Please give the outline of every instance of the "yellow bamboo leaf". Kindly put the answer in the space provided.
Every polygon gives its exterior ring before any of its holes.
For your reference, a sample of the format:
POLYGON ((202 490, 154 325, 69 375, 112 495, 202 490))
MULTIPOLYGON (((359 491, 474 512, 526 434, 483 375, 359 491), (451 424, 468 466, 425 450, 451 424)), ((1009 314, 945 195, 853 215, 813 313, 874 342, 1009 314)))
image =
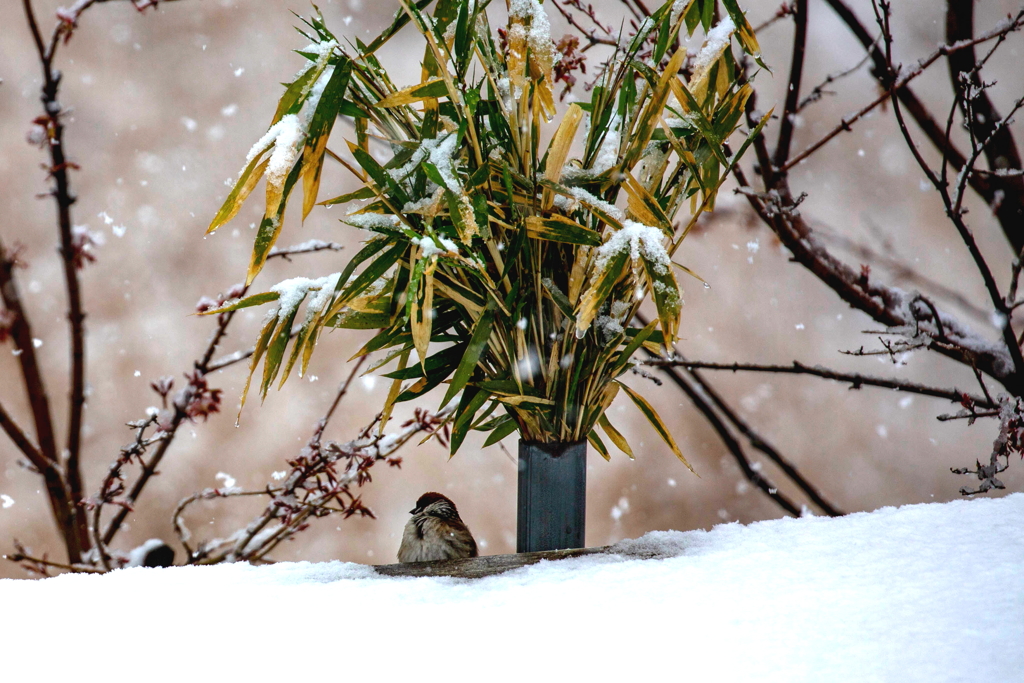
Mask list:
MULTIPOLYGON (((566 112, 549 146, 545 170, 545 178, 552 183, 558 183, 575 135, 584 113, 578 104, 572 103, 566 112)), ((545 188, 543 195, 542 206, 543 210, 550 210, 553 204, 554 194, 550 188, 545 188)))
POLYGON ((434 284, 434 271, 436 267, 436 260, 431 258, 431 262, 424 268, 420 289, 423 294, 413 303, 410 322, 412 338, 420 363, 425 365, 432 327, 434 284))
POLYGON ((377 102, 377 107, 388 108, 409 104, 419 101, 445 96, 449 93, 443 78, 436 78, 392 93, 377 102))
MULTIPOLYGON (((402 379, 395 379, 393 381, 383 408, 379 424, 378 435, 383 436, 385 427, 390 418, 394 405, 396 399, 401 392, 402 379)), ((400 371, 405 369, 407 365, 409 355, 409 351, 407 350, 401 353, 398 364, 397 370, 400 371)))

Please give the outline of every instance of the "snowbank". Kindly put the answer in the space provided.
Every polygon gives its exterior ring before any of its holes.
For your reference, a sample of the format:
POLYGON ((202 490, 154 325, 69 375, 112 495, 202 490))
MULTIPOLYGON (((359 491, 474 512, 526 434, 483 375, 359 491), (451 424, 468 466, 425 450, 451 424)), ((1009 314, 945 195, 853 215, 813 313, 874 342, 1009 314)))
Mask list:
POLYGON ((624 555, 600 555, 537 565, 483 580, 377 577, 371 567, 342 563, 128 569, 104 576, 66 575, 42 581, 0 581, 0 646, 5 680, 153 680, 279 680, 282 676, 349 681, 367 673, 374 680, 566 680, 821 681, 975 681, 989 683, 1024 680, 1024 493, 1001 498, 891 508, 834 519, 806 518, 718 526, 708 532, 657 532, 619 545, 624 555), (631 559, 636 551, 661 554, 659 559, 631 559))

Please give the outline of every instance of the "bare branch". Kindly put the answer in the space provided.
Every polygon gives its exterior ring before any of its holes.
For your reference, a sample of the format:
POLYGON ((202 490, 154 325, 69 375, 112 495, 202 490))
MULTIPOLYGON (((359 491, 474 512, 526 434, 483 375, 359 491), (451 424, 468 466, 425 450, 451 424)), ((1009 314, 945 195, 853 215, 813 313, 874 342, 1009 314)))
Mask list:
POLYGON ((777 168, 783 166, 789 157, 795 122, 795 116, 799 108, 801 83, 805 56, 808 20, 808 0, 796 0, 795 19, 795 32, 793 44, 790 73, 784 109, 781 118, 779 135, 773 162, 773 166, 777 168))
MULTIPOLYGON (((979 37, 940 47, 909 69, 904 69, 891 85, 881 94, 854 114, 843 118, 835 128, 779 167, 778 172, 786 172, 807 158, 842 132, 851 130, 851 126, 879 105, 895 96, 901 98, 908 84, 919 76, 936 61, 940 58, 994 39, 1020 29, 1024 22, 1024 11, 1011 22, 998 25, 979 37)), ((957 162, 951 153, 950 158, 958 169, 963 163, 963 157, 957 162)), ((878 39, 870 39, 869 45, 873 45, 878 39)))
POLYGON ((682 367, 690 369, 697 369, 739 372, 754 372, 809 375, 850 384, 852 389, 859 389, 864 386, 871 386, 944 399, 957 403, 961 403, 965 396, 981 407, 990 408, 997 407, 994 403, 985 397, 964 392, 956 388, 950 389, 931 387, 914 382, 869 376, 858 373, 844 373, 817 366, 808 366, 796 361, 789 365, 754 364, 748 363, 719 363, 703 361, 689 361, 673 358, 653 358, 644 361, 645 365, 656 367, 682 367))
POLYGON ((0 403, 0 425, 19 449, 29 460, 35 468, 41 471, 47 467, 47 463, 36 445, 35 446, 9 413, 5 409, 0 403))

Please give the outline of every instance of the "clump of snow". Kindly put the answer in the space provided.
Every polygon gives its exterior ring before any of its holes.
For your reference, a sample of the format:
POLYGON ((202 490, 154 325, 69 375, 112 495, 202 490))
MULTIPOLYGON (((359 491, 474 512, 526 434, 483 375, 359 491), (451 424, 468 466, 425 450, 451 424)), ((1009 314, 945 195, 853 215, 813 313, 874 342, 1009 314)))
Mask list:
POLYGON ((595 321, 595 325, 606 341, 624 332, 624 327, 625 319, 631 307, 628 302, 620 301, 614 301, 610 305, 608 315, 599 315, 595 321))
POLYGON ((603 271, 609 260, 623 251, 627 249, 634 264, 642 258, 655 264, 655 271, 661 274, 670 266, 670 258, 663 244, 665 235, 660 229, 629 220, 625 220, 623 229, 615 232, 608 241, 598 248, 595 264, 595 272, 603 271))
POLYGON ((235 488, 236 483, 236 479, 229 474, 223 472, 219 472, 215 475, 215 479, 224 483, 224 488, 229 489, 235 488))
POLYGON ((268 311, 264 325, 274 316, 280 321, 286 320, 300 304, 311 290, 318 290, 318 294, 310 302, 307 308, 307 318, 324 307, 328 297, 332 295, 337 282, 340 277, 340 272, 315 279, 300 277, 293 278, 280 282, 269 289, 279 294, 278 307, 268 311))
MULTIPOLYGON (((511 0, 509 7, 510 24, 508 29, 509 43, 524 39, 528 46, 531 58, 537 65, 542 73, 548 73, 560 57, 550 36, 550 23, 544 8, 538 0, 511 0), (524 25, 529 22, 529 29, 524 25)), ((517 87, 516 99, 522 96, 517 87)))
POLYGON ((369 213, 356 213, 345 216, 344 222, 355 227, 364 229, 385 228, 396 228, 400 223, 400 219, 396 216, 388 214, 369 213))
POLYGON ((429 195, 418 200, 410 201, 405 204, 401 210, 403 214, 412 213, 421 213, 430 208, 433 204, 439 200, 439 194, 443 191, 437 187, 434 192, 429 195))
MULTIPOLYGON (((189 666, 210 680, 282 680, 295 677, 294 657, 229 656, 267 638, 267 605, 333 605, 344 614, 357 615, 364 631, 395 636, 361 640, 359 656, 345 661, 349 677, 380 677, 381 662, 387 662, 389 678, 420 678, 433 644, 418 639, 426 622, 441 633, 458 632, 459 665, 470 671, 487 671, 508 657, 508 646, 537 628, 537 614, 558 615, 559 648, 532 648, 523 659, 547 680, 696 680, 771 683, 860 683, 867 681, 988 683, 1019 680, 1024 667, 1024 493, 1001 498, 888 508, 836 518, 816 517, 718 525, 708 531, 658 531, 612 546, 613 553, 549 562, 482 579, 382 577, 370 566, 340 562, 133 568, 102 575, 65 575, 39 581, 0 580, 5 648, 19 656, 7 658, 4 674, 12 680, 37 680, 39 662, 52 655, 52 643, 37 636, 52 625, 52 611, 39 606, 60 605, 71 614, 104 614, 114 595, 120 604, 133 605, 132 627, 118 632, 118 667, 142 672, 164 654, 188 652, 189 666), (631 648, 609 657, 608 631, 627 624, 631 648), (410 656, 395 658, 395 637, 411 644, 410 656), (206 605, 217 614, 210 616, 182 605, 206 605)), ((107 681, 110 631, 93 627, 62 643, 63 653, 77 661, 76 682, 107 681)), ((303 651, 330 652, 337 647, 336 612, 304 616, 303 651)), ((406 516, 394 517, 395 547, 406 516)), ((472 526, 473 510, 459 510, 472 526)))
POLYGON ((333 75, 334 70, 334 66, 327 66, 310 89, 309 93, 303 105, 302 116, 303 129, 308 130, 310 123, 327 84, 333 75))
POLYGON ((0 508, 7 509, 11 507, 15 504, 15 500, 7 494, 0 494, 0 508))
POLYGON ((424 141, 424 145, 429 151, 429 160, 436 168, 444 181, 445 185, 449 190, 457 195, 462 195, 462 188, 454 174, 453 157, 458 136, 452 133, 443 137, 439 137, 433 140, 424 141), (428 147, 427 142, 432 143, 428 147))
POLYGON ((298 159, 302 149, 302 144, 305 138, 305 131, 297 115, 292 114, 284 116, 275 126, 280 127, 274 140, 274 145, 266 171, 267 183, 276 186, 282 186, 298 159))
POLYGON ((735 25, 731 17, 727 15, 721 19, 717 25, 708 32, 703 46, 694 59, 692 75, 689 86, 691 90, 706 77, 708 71, 714 63, 730 45, 731 38, 736 29, 735 25))
POLYGON ((456 141, 456 133, 443 133, 435 138, 424 139, 405 165, 397 169, 392 169, 388 171, 392 178, 399 180, 403 179, 417 168, 427 158, 435 166, 445 182, 446 187, 455 194, 462 195, 462 189, 454 175, 453 162, 452 156, 455 151, 456 141))
POLYGON ((589 207, 595 207, 617 220, 621 222, 625 220, 625 215, 622 210, 610 203, 597 197, 583 188, 575 187, 571 187, 567 189, 577 201, 589 207))
POLYGON ((689 3, 689 0, 675 0, 670 10, 670 25, 675 25, 683 11, 689 3))
POLYGON ((459 251, 457 244, 451 240, 438 234, 435 239, 442 245, 438 246, 433 237, 427 235, 417 238, 413 238, 409 241, 417 245, 422 249, 422 258, 429 258, 438 255, 450 253, 458 253, 459 251))
POLYGON ((338 46, 337 42, 332 40, 309 44, 301 52, 317 54, 316 61, 307 62, 301 70, 295 74, 297 79, 311 69, 324 69, 334 51, 338 46))

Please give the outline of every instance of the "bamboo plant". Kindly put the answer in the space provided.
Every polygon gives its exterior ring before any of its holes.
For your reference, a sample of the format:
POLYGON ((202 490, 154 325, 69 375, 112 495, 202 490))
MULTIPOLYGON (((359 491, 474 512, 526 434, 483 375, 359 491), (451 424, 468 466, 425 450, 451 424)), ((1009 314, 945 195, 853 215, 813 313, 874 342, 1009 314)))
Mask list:
POLYGON ((609 442, 632 458, 631 447, 605 414, 619 391, 625 392, 683 464, 689 465, 663 421, 640 394, 620 381, 640 347, 670 348, 678 333, 682 300, 678 274, 697 275, 673 259, 702 212, 712 210, 723 179, 771 114, 765 116, 730 156, 725 142, 740 124, 751 86, 738 80, 731 41, 761 63, 756 38, 735 0, 721 0, 722 19, 714 23, 715 0, 669 0, 616 48, 586 101, 573 102, 558 116, 552 70, 557 58, 544 9, 538 0, 507 0, 507 25, 501 37, 492 32, 487 0, 436 0, 402 0, 392 24, 372 42, 342 45, 317 12, 300 30, 312 43, 299 52, 309 62, 286 87, 267 133, 252 149, 240 177, 211 224, 210 233, 231 220, 262 177, 266 177, 266 211, 257 233, 246 280, 251 285, 281 232, 287 200, 301 180, 303 220, 316 204, 324 159, 331 156, 358 179, 358 190, 318 203, 351 207, 342 222, 366 232, 369 238, 341 271, 319 279, 296 278, 208 313, 271 304, 251 358, 249 381, 263 362, 259 394, 284 383, 296 365, 301 376, 324 328, 377 330, 355 355, 380 354, 371 371, 383 369, 393 382, 383 410, 382 428, 394 406, 446 383, 442 406, 458 400, 450 416, 452 455, 471 429, 489 432, 487 446, 516 431, 525 442, 588 442, 607 460, 609 442), (399 88, 375 55, 379 48, 408 26, 426 41, 421 83, 399 88), (642 329, 629 325, 647 297, 653 298, 657 319, 642 329), (335 154, 326 144, 338 118, 350 126, 343 150, 335 154), (697 55, 688 57, 684 42, 700 28, 706 38, 697 55))

